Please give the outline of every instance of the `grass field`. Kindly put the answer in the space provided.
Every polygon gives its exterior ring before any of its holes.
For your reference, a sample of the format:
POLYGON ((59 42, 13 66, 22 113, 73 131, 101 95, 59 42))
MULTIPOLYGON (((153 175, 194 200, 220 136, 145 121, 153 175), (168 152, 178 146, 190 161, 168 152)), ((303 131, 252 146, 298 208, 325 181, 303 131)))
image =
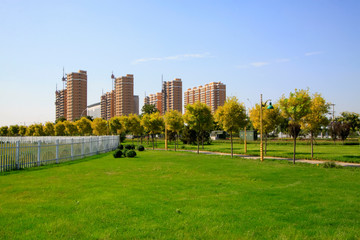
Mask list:
MULTIPOLYGON (((355 138, 355 140, 347 141, 344 146, 341 141, 335 143, 330 140, 317 140, 314 149, 314 159, 319 160, 327 160, 349 162, 360 162, 360 145, 355 138)), ((267 156, 291 158, 293 157, 293 144, 292 140, 270 140, 267 145, 267 156)), ((311 159, 311 155, 310 140, 298 140, 297 145, 296 158, 301 159, 311 159)), ((209 151, 213 151, 229 153, 231 152, 230 141, 217 140, 208 145, 204 145, 204 150, 209 151)), ((255 142, 247 142, 247 154, 250 155, 259 156, 259 141, 255 142)), ((234 154, 244 154, 244 143, 238 139, 234 141, 234 154)), ((197 145, 185 145, 179 140, 179 148, 195 150, 197 149, 197 145)), ((158 140, 158 148, 164 148, 164 140, 158 140)), ((152 148, 151 141, 148 145, 144 140, 144 145, 148 148, 152 148)), ((175 145, 169 141, 169 148, 173 149, 175 145)), ((129 139, 127 142, 131 142, 129 139)))
POLYGON ((213 156, 182 152, 147 151, 138 153, 138 157, 132 159, 128 158, 114 159, 111 154, 105 154, 63 164, 7 173, 0 176, 0 239, 360 239, 360 170, 355 168, 327 169, 315 165, 301 164, 293 165, 285 161, 266 161, 262 163, 256 160, 232 159, 228 156, 213 156))

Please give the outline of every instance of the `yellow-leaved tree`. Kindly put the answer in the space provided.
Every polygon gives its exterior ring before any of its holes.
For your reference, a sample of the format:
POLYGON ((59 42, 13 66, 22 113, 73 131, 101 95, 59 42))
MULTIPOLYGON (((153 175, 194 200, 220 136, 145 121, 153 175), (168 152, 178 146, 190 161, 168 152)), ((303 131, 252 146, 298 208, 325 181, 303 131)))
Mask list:
POLYGON ((184 121, 182 115, 179 111, 175 110, 171 110, 167 112, 166 112, 165 116, 164 114, 165 125, 168 131, 169 130, 175 132, 176 132, 175 150, 176 152, 176 147, 178 140, 180 131, 183 129, 184 125, 184 121))
POLYGON ((226 101, 223 106, 218 107, 218 108, 215 114, 215 119, 218 123, 224 130, 230 134, 231 146, 231 157, 233 157, 233 134, 235 134, 239 132, 241 128, 245 127, 247 123, 246 109, 244 104, 243 103, 239 103, 238 99, 235 97, 229 97, 226 101))
POLYGON ((51 122, 46 122, 44 127, 44 131, 46 136, 54 136, 55 134, 55 128, 53 123, 51 122))
POLYGON ((313 158, 313 142, 314 136, 316 136, 321 130, 321 126, 327 126, 329 122, 328 117, 327 119, 326 114, 329 112, 330 104, 326 102, 326 100, 320 95, 322 94, 315 93, 312 98, 311 101, 310 110, 309 114, 306 115, 301 123, 302 128, 306 131, 310 133, 311 143, 311 158, 313 158))
POLYGON ((69 136, 73 136, 78 135, 78 129, 75 123, 70 121, 65 121, 63 122, 65 126, 65 135, 69 136))
POLYGON ((296 140, 300 132, 301 128, 301 124, 304 120, 306 116, 310 113, 311 101, 311 97, 308 89, 306 90, 300 89, 302 90, 295 89, 295 92, 290 92, 289 97, 285 97, 285 95, 283 95, 279 102, 280 103, 281 113, 285 118, 289 120, 288 132, 292 136, 293 140, 293 162, 295 165, 296 147, 296 140))
POLYGON ((81 136, 90 136, 92 133, 92 128, 91 123, 92 123, 88 118, 84 117, 82 117, 82 118, 76 121, 75 123, 78 129, 78 131, 81 136))
POLYGON ((101 118, 95 118, 92 123, 91 125, 93 130, 93 134, 99 136, 108 134, 108 122, 105 120, 101 118))
POLYGON ((149 113, 144 114, 141 120, 141 125, 144 127, 145 131, 149 132, 149 133, 152 137, 153 149, 155 148, 154 145, 154 138, 155 134, 161 133, 161 132, 164 128, 164 120, 162 116, 161 116, 159 112, 153 112, 155 113, 147 114, 149 113))
MULTIPOLYGON (((208 131, 212 129, 213 125, 213 116, 211 112, 210 107, 205 104, 200 102, 195 102, 197 103, 187 105, 186 107, 186 111, 183 117, 184 117, 184 121, 189 127, 191 129, 195 131, 197 135, 197 152, 199 155, 200 135, 203 135, 204 131, 208 131)), ((203 145, 203 137, 202 139, 202 147, 203 145)))
MULTIPOLYGON (((267 109, 264 105, 262 109, 263 117, 263 131, 265 138, 265 144, 264 153, 266 156, 267 150, 267 140, 269 133, 270 133, 275 130, 280 123, 281 123, 282 117, 280 111, 279 104, 273 104, 273 109, 267 109)), ((260 104, 256 104, 255 107, 251 108, 249 112, 249 116, 254 128, 260 131, 260 104)))

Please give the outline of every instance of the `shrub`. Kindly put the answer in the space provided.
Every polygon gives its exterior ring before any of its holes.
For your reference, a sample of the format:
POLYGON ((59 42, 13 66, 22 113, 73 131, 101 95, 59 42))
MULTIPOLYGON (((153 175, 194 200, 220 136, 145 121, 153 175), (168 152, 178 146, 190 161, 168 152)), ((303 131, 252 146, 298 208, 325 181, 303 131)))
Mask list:
POLYGON ((323 166, 325 168, 335 168, 338 166, 333 162, 325 162, 323 166))
POLYGON ((126 144, 124 147, 125 149, 130 150, 132 149, 132 146, 130 144, 126 144))
POLYGON ((126 155, 129 150, 128 149, 124 149, 123 152, 124 157, 128 156, 126 155))
POLYGON ((119 144, 118 149, 123 150, 124 146, 121 144, 119 144))
POLYGON ((133 150, 129 150, 128 152, 127 150, 126 156, 131 158, 136 156, 136 152, 133 150))
POLYGON ((130 145, 132 150, 135 150, 135 146, 136 145, 132 144, 130 145))
POLYGON ((144 149, 145 151, 144 146, 140 145, 137 147, 138 151, 144 151, 144 149))
POLYGON ((122 158, 120 157, 124 154, 123 153, 120 149, 119 149, 115 150, 115 152, 113 154, 114 158, 122 158))

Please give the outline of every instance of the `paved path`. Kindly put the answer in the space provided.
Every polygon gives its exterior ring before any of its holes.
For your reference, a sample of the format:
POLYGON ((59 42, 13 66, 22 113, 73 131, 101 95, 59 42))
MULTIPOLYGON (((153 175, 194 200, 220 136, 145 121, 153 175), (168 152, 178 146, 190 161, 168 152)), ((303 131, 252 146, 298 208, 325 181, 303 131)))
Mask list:
MULTIPOLYGON (((296 162, 314 164, 323 164, 327 162, 331 160, 314 160, 300 159, 296 159, 296 162)), ((345 167, 360 167, 360 163, 352 163, 335 161, 335 164, 345 167)), ((214 152, 208 151, 200 151, 198 152, 203 154, 220 155, 231 155, 231 153, 214 152)), ((234 156, 243 158, 248 159, 259 159, 259 156, 255 156, 240 154, 233 154, 234 156)), ((293 159, 292 158, 272 157, 264 157, 264 159, 278 160, 282 160, 293 161, 293 159)), ((194 150, 190 150, 178 149, 177 151, 193 152, 195 153, 198 151, 194 150)), ((158 148, 154 150, 166 150, 164 149, 160 149, 158 148)), ((169 151, 174 151, 171 149, 169 149, 169 151)), ((151 148, 148 149, 151 150, 151 148)))

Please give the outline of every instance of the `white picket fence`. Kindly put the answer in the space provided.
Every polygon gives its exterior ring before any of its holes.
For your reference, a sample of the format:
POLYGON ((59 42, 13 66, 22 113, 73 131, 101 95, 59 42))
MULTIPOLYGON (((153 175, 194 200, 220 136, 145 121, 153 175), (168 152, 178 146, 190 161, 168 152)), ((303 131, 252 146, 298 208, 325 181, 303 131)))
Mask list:
POLYGON ((33 167, 44 165, 64 162, 74 160, 92 155, 111 151, 117 148, 119 144, 119 136, 87 136, 85 137, 0 137, 0 172, 8 171, 33 167))

